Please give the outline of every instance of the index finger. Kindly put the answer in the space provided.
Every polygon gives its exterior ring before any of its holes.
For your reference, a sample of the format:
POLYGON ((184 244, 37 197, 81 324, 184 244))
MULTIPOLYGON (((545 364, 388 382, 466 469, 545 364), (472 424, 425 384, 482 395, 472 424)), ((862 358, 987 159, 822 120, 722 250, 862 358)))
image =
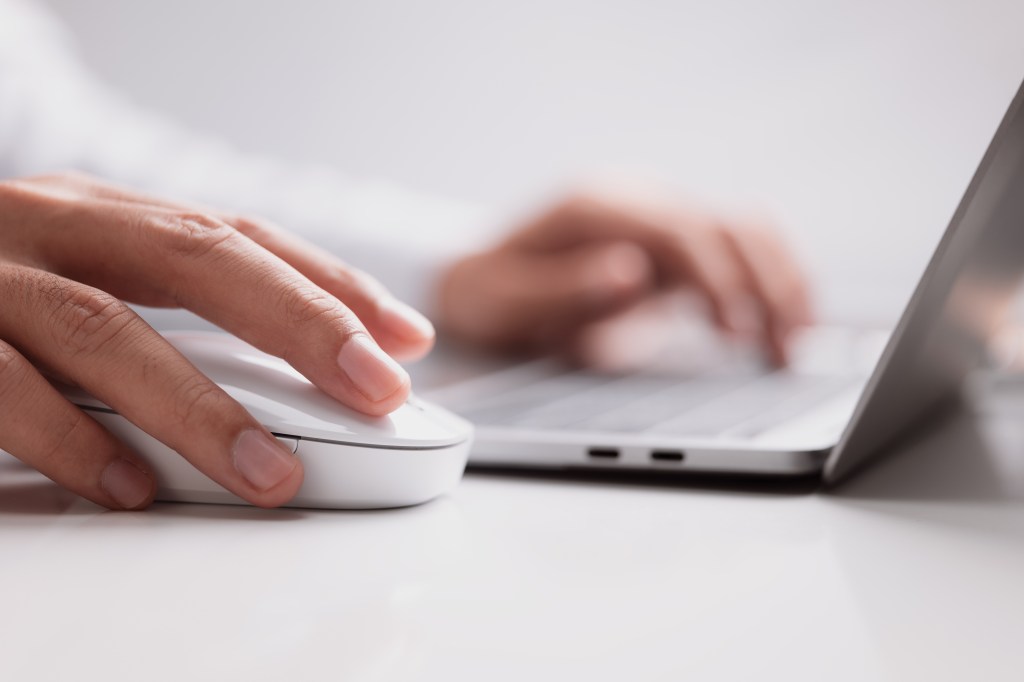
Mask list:
POLYGON ((813 316, 811 309, 809 290, 805 276, 790 252, 775 233, 763 228, 743 228, 724 230, 727 240, 748 275, 765 320, 766 335, 774 361, 779 364, 786 364, 790 336, 797 327, 811 323, 813 316))
POLYGON ((433 345, 435 332, 431 323, 424 315, 397 299, 382 285, 367 274, 344 263, 334 255, 259 218, 225 213, 149 195, 124 188, 77 172, 36 177, 33 181, 77 197, 89 197, 171 211, 207 214, 224 221, 298 270, 315 284, 344 302, 368 328, 375 341, 391 356, 399 359, 416 360, 427 354, 433 345))
POLYGON ((407 400, 411 384, 407 373, 379 347, 358 318, 348 307, 283 261, 223 221, 207 214, 142 206, 95 199, 92 211, 76 214, 74 224, 60 234, 44 236, 39 256, 52 270, 132 301, 138 291, 158 292, 162 302, 185 307, 265 351, 286 360, 321 389, 352 408, 373 415, 386 415, 407 400))

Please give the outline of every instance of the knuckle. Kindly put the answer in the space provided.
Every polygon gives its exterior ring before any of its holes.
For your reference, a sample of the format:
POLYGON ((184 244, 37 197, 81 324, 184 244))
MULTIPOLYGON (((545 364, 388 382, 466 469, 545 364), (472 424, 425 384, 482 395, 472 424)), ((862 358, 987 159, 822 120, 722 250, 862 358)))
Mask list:
POLYGON ((202 374, 193 373, 181 381, 174 393, 172 416, 174 423, 182 427, 201 421, 207 421, 212 419, 217 423, 221 424, 227 422, 219 416, 223 414, 223 393, 215 384, 202 374))
POLYGON ((338 322, 347 323, 346 311, 339 304, 336 299, 325 293, 307 292, 289 294, 286 298, 285 305, 286 319, 293 328, 307 328, 314 325, 325 324, 330 324, 338 322))
POLYGON ((48 463, 62 458, 61 454, 69 444, 79 442, 78 435, 87 427, 86 416, 79 410, 74 410, 70 417, 53 426, 53 430, 48 433, 46 442, 41 452, 37 453, 37 462, 48 463))
POLYGON ((379 299, 391 296, 389 290, 377 279, 364 271, 354 268, 345 266, 331 268, 326 278, 327 288, 358 293, 370 299, 379 299))
POLYGON ((8 201, 37 206, 44 202, 48 203, 57 200, 66 200, 75 198, 79 196, 81 187, 90 183, 89 177, 85 174, 73 171, 60 171, 55 172, 13 179, 0 182, 0 198, 8 201))
POLYGON ((53 321, 65 353, 75 356, 92 354, 113 341, 127 329, 134 319, 134 313, 124 304, 113 296, 100 291, 63 283, 52 284, 58 290, 49 292, 56 297, 58 302, 53 314, 53 321))
POLYGON ((95 181, 88 175, 80 171, 68 169, 45 173, 31 177, 28 181, 47 184, 68 185, 90 184, 95 181))
POLYGON ((683 230, 690 233, 703 243, 717 248, 721 248, 723 240, 730 240, 734 234, 733 228, 729 224, 713 219, 707 219, 699 218, 688 223, 687 229, 683 230))
POLYGON ((784 257, 784 240, 781 232, 770 224, 763 222, 739 224, 726 226, 727 235, 739 246, 745 246, 749 249, 764 252, 774 257, 784 257))
POLYGON ((33 189, 33 185, 31 181, 23 179, 17 179, 0 182, 0 200, 5 204, 11 204, 16 205, 36 200, 38 192, 33 189))
POLYGON ((600 195, 587 187, 576 187, 569 191, 562 200, 559 206, 560 211, 570 215, 580 215, 587 216, 599 211, 602 205, 600 195))
POLYGON ((275 235, 280 231, 275 225, 264 219, 256 216, 248 215, 237 215, 231 217, 228 222, 236 229, 243 234, 256 238, 266 237, 275 235))
POLYGON ((20 364, 20 359, 16 351, 7 344, 0 342, 0 376, 7 376, 9 372, 17 370, 20 364))
POLYGON ((701 226, 689 226, 675 229, 665 235, 663 245, 666 251, 681 255, 689 267, 694 270, 700 270, 706 257, 705 251, 707 242, 705 228, 701 226))
POLYGON ((344 340, 363 330, 354 316, 333 297, 325 293, 308 292, 292 293, 287 296, 284 305, 286 325, 289 332, 277 355, 290 362, 306 345, 305 340, 313 336, 323 337, 325 329, 331 335, 340 335, 344 340))
POLYGON ((705 222, 699 223, 698 229, 717 238, 729 240, 737 239, 741 239, 744 232, 743 228, 738 228, 728 223, 716 220, 705 222))
POLYGON ((162 216, 151 219, 151 227, 158 237, 162 247, 174 254, 187 258, 202 258, 221 249, 238 235, 237 230, 215 217, 200 213, 179 213, 169 217, 162 216))

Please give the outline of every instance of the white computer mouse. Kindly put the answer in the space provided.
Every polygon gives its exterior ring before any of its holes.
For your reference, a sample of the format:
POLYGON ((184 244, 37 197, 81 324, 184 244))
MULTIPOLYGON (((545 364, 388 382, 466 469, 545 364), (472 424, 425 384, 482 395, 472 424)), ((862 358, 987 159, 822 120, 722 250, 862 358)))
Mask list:
MULTIPOLYGON (((413 398, 387 417, 373 418, 350 410, 319 390, 283 360, 260 351, 230 335, 213 332, 164 332, 164 337, 204 373, 240 403, 299 457, 305 468, 304 483, 288 506, 340 509, 388 508, 420 504, 450 491, 457 485, 465 467, 473 434, 471 423, 441 408, 413 398)), ((188 461, 96 399, 77 389, 67 388, 64 394, 150 462, 158 481, 157 500, 247 504, 194 468, 188 461)))

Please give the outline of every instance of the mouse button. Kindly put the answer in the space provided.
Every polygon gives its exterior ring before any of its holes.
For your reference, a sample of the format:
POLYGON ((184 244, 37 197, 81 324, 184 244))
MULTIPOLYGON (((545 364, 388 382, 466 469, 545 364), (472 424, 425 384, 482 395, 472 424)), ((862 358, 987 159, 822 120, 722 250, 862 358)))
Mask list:
POLYGON ((256 419, 275 432, 331 441, 349 441, 382 446, 414 447, 447 445, 467 438, 467 425, 445 411, 417 400, 403 405, 391 414, 383 417, 371 417, 348 408, 321 391, 282 359, 266 354, 230 335, 205 332, 172 332, 164 334, 188 359, 238 401, 256 419))
POLYGON ((469 423, 444 409, 416 399, 412 399, 388 416, 394 427, 398 439, 423 443, 427 441, 434 445, 450 444, 464 440, 472 433, 472 427, 469 423))
POLYGON ((199 370, 217 383, 229 383, 257 390, 261 387, 284 390, 295 384, 309 384, 309 381, 283 360, 262 353, 247 346, 232 346, 228 345, 225 352, 218 352, 216 347, 192 349, 185 355, 199 370))
POLYGON ((346 408, 307 383, 302 384, 294 383, 282 391, 280 386, 276 386, 277 390, 267 390, 271 384, 255 387, 246 381, 247 386, 225 383, 219 384, 229 395, 240 403, 247 412, 273 432, 308 437, 332 439, 342 438, 351 439, 367 433, 380 433, 386 436, 393 430, 389 423, 378 424, 376 419, 364 416, 346 408))

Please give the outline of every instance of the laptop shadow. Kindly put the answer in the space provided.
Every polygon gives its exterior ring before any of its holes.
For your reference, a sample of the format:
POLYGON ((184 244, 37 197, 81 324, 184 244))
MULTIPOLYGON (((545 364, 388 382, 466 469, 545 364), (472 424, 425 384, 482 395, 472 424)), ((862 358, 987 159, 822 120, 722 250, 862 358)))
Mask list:
POLYGON ((568 469, 534 470, 515 467, 470 467, 466 473, 473 476, 510 478, 528 481, 622 488, 672 490, 726 494, 785 496, 809 495, 818 491, 823 484, 817 474, 797 477, 780 477, 683 472, 612 471, 588 469, 568 469))
POLYGON ((826 492, 830 495, 844 500, 928 502, 1024 502, 1024 469, 1020 464, 1020 444, 1024 443, 1024 420, 1013 420, 974 411, 968 406, 942 413, 923 428, 915 430, 891 445, 861 471, 826 492))

